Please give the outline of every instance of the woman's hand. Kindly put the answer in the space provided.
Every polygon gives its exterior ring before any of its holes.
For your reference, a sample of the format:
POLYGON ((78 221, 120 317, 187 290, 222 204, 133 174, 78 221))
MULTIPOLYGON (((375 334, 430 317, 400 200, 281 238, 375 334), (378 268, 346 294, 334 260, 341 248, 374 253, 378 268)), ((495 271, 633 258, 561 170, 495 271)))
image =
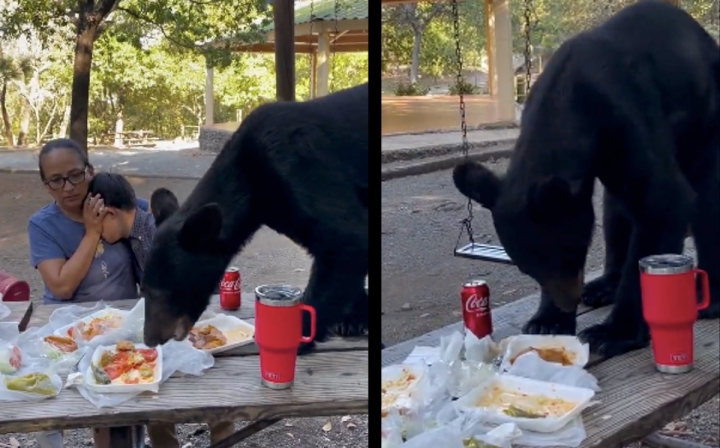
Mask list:
POLYGON ((100 195, 92 196, 89 192, 83 206, 83 219, 87 235, 88 234, 100 237, 102 233, 102 222, 107 212, 104 206, 104 202, 100 195))

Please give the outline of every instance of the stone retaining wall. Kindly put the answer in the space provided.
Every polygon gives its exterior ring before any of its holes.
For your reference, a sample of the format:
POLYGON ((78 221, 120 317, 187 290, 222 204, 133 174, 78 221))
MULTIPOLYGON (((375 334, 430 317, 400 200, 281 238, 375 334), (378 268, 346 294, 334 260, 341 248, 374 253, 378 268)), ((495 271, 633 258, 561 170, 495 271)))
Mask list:
POLYGON ((214 153, 219 153, 223 146, 231 137, 234 131, 219 129, 209 126, 201 126, 198 139, 199 146, 201 151, 206 151, 214 153))

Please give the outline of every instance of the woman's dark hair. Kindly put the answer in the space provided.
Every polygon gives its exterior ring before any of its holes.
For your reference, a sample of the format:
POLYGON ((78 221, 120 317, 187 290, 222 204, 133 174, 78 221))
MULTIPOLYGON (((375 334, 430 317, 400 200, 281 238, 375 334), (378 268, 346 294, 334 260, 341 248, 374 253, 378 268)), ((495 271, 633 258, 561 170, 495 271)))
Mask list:
POLYGON ((111 207, 126 211, 135 209, 137 206, 136 196, 133 188, 124 176, 116 173, 102 172, 95 175, 89 184, 88 188, 88 192, 93 195, 99 194, 102 198, 105 205, 111 207))
POLYGON ((45 144, 40 150, 38 158, 38 166, 40 173, 41 179, 44 179, 44 176, 42 166, 42 162, 43 156, 57 149, 69 149, 75 151, 85 167, 93 168, 90 163, 86 152, 73 140, 64 138, 52 140, 45 144))

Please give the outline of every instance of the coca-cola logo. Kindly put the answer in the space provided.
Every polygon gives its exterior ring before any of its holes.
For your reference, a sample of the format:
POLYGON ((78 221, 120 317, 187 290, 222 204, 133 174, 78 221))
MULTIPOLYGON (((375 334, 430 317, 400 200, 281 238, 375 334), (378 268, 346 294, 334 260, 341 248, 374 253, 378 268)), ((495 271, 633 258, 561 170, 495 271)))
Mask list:
POLYGON ((465 311, 469 313, 483 311, 487 310, 489 306, 489 297, 485 296, 479 298, 477 294, 472 294, 467 300, 465 304, 465 311))
POLYGON ((236 291, 240 289, 240 279, 236 279, 238 280, 231 281, 225 280, 221 281, 220 286, 221 290, 227 290, 236 291))

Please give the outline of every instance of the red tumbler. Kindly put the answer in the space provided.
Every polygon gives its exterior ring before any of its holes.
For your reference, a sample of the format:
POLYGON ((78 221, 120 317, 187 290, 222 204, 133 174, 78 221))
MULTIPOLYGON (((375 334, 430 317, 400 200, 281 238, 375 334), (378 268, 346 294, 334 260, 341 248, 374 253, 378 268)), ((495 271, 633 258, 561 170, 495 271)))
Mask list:
POLYGON ((259 349, 262 384, 272 389, 287 389, 293 385, 297 355, 297 351, 301 343, 311 343, 315 336, 316 320, 316 315, 314 307, 301 303, 303 294, 301 289, 285 285, 264 285, 255 288, 256 302, 255 339, 259 349), (311 333, 308 338, 302 335, 303 324, 302 311, 309 312, 311 319, 311 333))
POLYGON ((694 361, 694 325, 699 310, 706 309, 710 303, 709 280, 706 272, 694 267, 693 259, 689 256, 676 254, 665 254, 646 257, 639 261, 643 316, 649 327, 656 367, 661 373, 676 374, 691 371, 694 361), (698 304, 696 276, 701 278, 702 290, 702 299, 698 304))

